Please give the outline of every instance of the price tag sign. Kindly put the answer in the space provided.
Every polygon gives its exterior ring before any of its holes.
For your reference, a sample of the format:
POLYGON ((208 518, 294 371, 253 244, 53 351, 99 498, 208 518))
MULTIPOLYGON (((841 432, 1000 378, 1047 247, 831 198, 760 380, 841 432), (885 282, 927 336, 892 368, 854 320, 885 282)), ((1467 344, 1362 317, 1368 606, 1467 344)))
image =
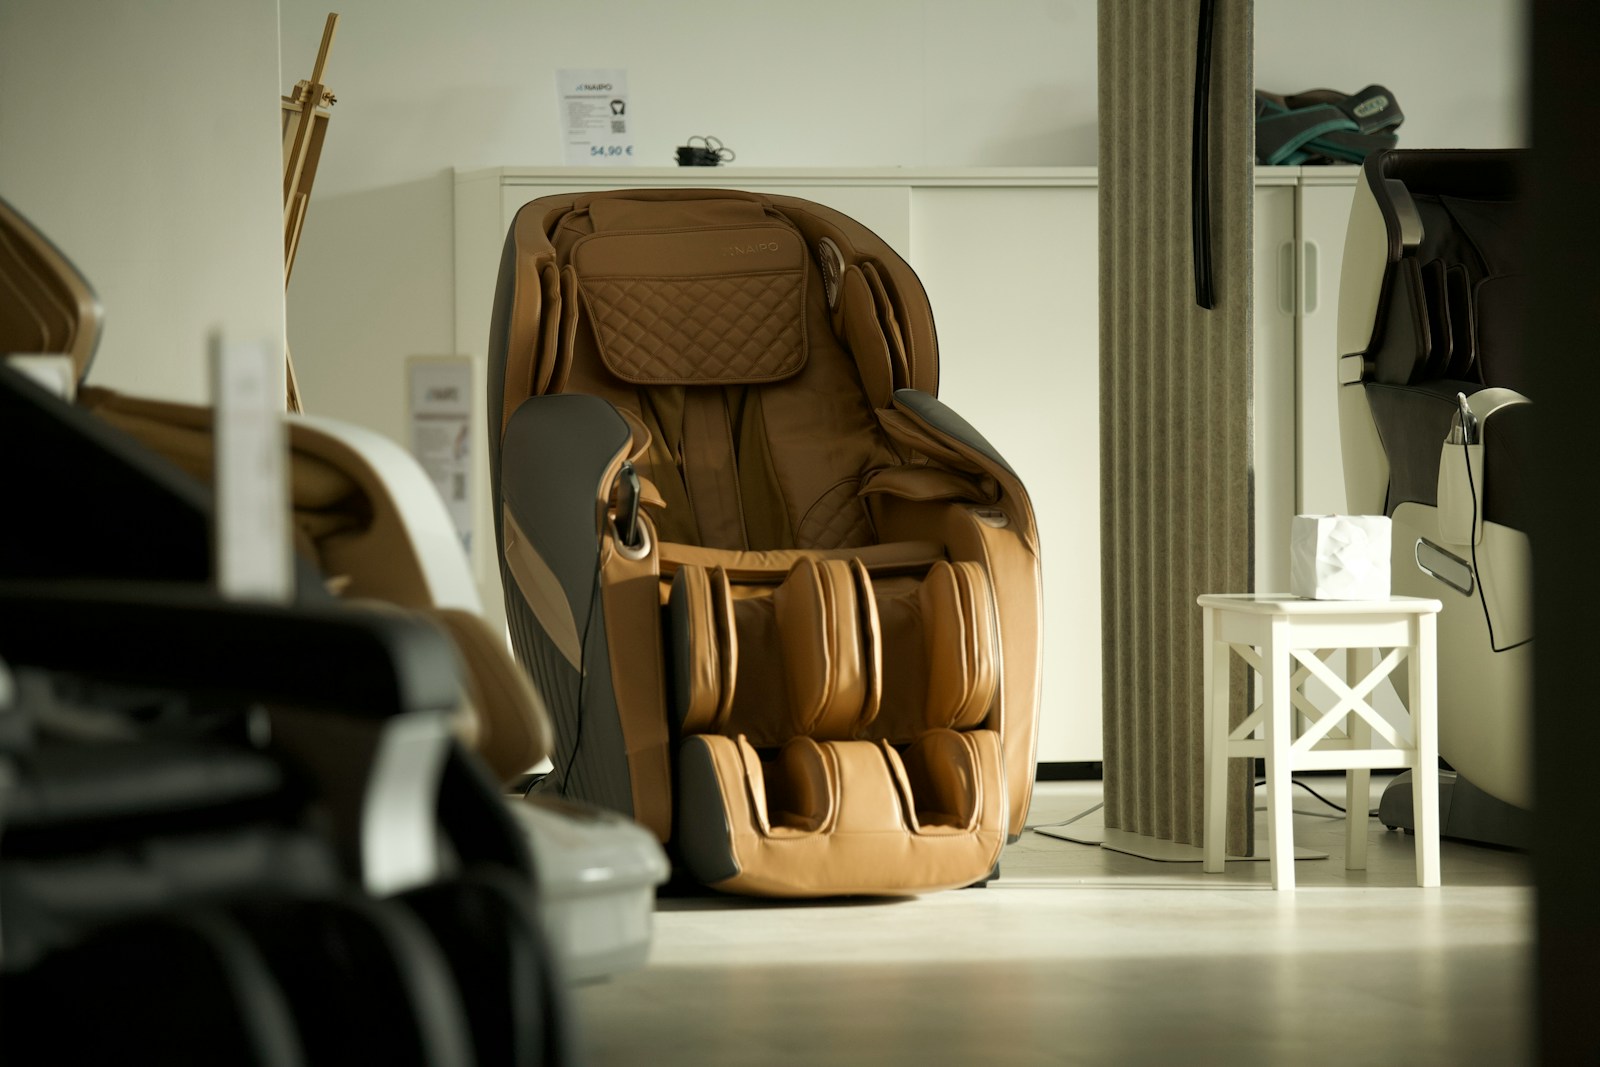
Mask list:
POLYGON ((558 104, 561 110, 566 165, 605 165, 632 164, 634 155, 633 118, 629 111, 626 69, 560 69, 556 73, 558 104))
POLYGON ((471 554, 473 530, 472 457, 472 412, 474 403, 473 366, 469 357, 412 357, 408 362, 410 394, 410 446, 413 455, 438 490, 455 525, 464 549, 471 554))

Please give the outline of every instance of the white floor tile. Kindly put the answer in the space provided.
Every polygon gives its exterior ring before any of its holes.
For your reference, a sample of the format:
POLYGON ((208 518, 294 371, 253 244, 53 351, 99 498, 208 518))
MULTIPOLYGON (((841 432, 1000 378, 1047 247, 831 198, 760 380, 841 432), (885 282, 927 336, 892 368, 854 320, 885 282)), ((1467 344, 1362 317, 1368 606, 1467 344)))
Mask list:
MULTIPOLYGON (((577 991, 576 998, 593 1064, 715 1065, 1162 1064, 1516 1064, 1528 1060, 1532 889, 1527 856, 1447 841, 1442 848, 1444 887, 1416 889, 1411 839, 1370 823, 1368 870, 1343 870, 1343 822, 1310 814, 1320 806, 1308 796, 1296 821, 1296 843, 1330 852, 1330 859, 1299 862, 1295 894, 1273 893, 1266 863, 1231 863, 1222 875, 1205 875, 1196 864, 1157 863, 1029 833, 1005 852, 1001 878, 989 887, 901 900, 779 903, 714 896, 661 901, 650 966, 577 991)), ((1099 783, 1041 784, 1029 822, 1056 822, 1088 807, 1099 798, 1099 783)), ((1318 778, 1317 789, 1339 802, 1343 781, 1318 778)))

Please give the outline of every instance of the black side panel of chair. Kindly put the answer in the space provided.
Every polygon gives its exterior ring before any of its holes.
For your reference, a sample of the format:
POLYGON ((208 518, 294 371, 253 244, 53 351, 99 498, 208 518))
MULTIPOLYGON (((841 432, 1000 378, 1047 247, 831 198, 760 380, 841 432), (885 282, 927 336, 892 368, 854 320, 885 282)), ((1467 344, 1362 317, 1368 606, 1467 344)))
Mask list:
POLYGON ((229 916, 210 909, 188 914, 145 917, 109 926, 22 976, 10 975, 0 982, 0 1060, 13 1067, 99 1067, 109 1064, 146 1064, 179 1067, 226 1064, 242 1067, 298 1067, 306 1061, 287 998, 251 938, 229 916))
MULTIPOLYGON (((1507 387, 1530 396, 1529 350, 1526 333, 1527 311, 1529 296, 1523 275, 1506 274, 1484 279, 1475 290, 1476 323, 1479 363, 1477 377, 1488 385, 1507 387)), ((1586 299, 1575 295, 1574 299, 1586 299)))
MULTIPOLYGON (((1521 274, 1523 258, 1518 152, 1441 151, 1388 152, 1371 160, 1363 179, 1372 185, 1375 170, 1382 178, 1374 192, 1407 203, 1421 229, 1414 246, 1391 247, 1392 268, 1387 275, 1369 362, 1377 371, 1364 390, 1391 469, 1386 512, 1406 503, 1435 505, 1440 449, 1457 408, 1456 393, 1471 395, 1484 387, 1506 387, 1526 393, 1524 326, 1527 295, 1521 274)), ((1497 413, 1485 430, 1483 518, 1501 525, 1525 528, 1531 408, 1509 408, 1497 413)))
POLYGON ((338 900, 257 900, 236 905, 232 912, 250 935, 284 992, 310 1064, 337 1065, 372 1063, 395 1067, 442 1067, 475 1063, 465 1013, 449 969, 436 942, 418 920, 403 906, 351 896, 338 900))
POLYGON ((1457 408, 1456 391, 1474 392, 1480 387, 1475 384, 1434 381, 1407 386, 1372 383, 1365 387, 1367 399, 1389 464, 1389 485, 1385 513, 1392 515, 1397 507, 1407 502, 1433 506, 1437 501, 1437 483, 1441 446, 1457 408))
POLYGON ((1535 480, 1534 440, 1537 435, 1536 420, 1541 416, 1538 405, 1515 405, 1497 412, 1484 433, 1484 487, 1482 485, 1484 520, 1517 529, 1528 529, 1534 505, 1532 484, 1535 480))
POLYGON ((338 885, 341 874, 329 849, 307 833, 276 825, 256 823, 202 832, 174 833, 119 840, 109 836, 98 849, 57 855, 28 854, 7 845, 0 877, 0 911, 4 911, 6 967, 21 968, 46 957, 98 923, 248 892, 326 892, 338 885))
POLYGON ((1469 273, 1463 264, 1452 264, 1445 269, 1445 302, 1454 344, 1451 360, 1444 377, 1459 380, 1479 380, 1479 373, 1476 368, 1478 348, 1477 327, 1472 307, 1472 287, 1469 273))
POLYGON ((567 1024, 566 991, 523 883, 494 869, 480 869, 454 882, 436 884, 408 892, 402 898, 435 936, 445 955, 460 990, 479 1063, 523 1067, 573 1062, 573 1039, 567 1024))
POLYGON ((0 576, 36 578, 111 578, 202 583, 210 578, 210 501, 203 488, 182 472, 143 450, 91 415, 54 397, 0 360, 0 453, 6 457, 8 500, 27 503, 0 525, 0 576))
POLYGON ((526 835, 516 824, 508 809, 500 785, 481 763, 455 744, 447 755, 440 789, 438 821, 450 843, 457 864, 464 869, 497 867, 524 877, 524 894, 536 874, 526 835))
POLYGON ((610 670, 611 663, 599 579, 600 566, 596 501, 610 488, 600 483, 630 442, 630 427, 606 400, 577 393, 529 397, 507 423, 500 489, 504 505, 559 582, 582 642, 580 654, 585 670, 579 671, 561 655, 524 600, 515 580, 504 570, 508 619, 516 652, 545 700, 555 732, 554 770, 540 787, 633 816, 632 786, 610 670))

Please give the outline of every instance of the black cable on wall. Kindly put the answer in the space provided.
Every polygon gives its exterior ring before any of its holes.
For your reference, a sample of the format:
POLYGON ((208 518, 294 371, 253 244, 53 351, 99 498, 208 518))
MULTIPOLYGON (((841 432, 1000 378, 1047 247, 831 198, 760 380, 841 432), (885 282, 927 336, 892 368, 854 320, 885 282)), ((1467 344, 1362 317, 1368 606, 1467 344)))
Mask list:
POLYGON ((1209 180, 1209 127, 1211 64, 1215 0, 1201 0, 1198 27, 1191 152, 1191 208, 1195 303, 1208 310, 1215 308, 1215 297, 1212 258, 1209 180))

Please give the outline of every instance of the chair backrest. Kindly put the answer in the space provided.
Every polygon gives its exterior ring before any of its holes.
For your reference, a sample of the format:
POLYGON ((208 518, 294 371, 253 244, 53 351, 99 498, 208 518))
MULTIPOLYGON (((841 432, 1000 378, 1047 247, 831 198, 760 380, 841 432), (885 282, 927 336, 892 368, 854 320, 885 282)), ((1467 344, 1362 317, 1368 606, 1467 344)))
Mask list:
MULTIPOLYGON (((1341 275, 1339 323, 1341 434, 1348 503, 1354 510, 1392 512, 1403 503, 1436 503, 1439 449, 1457 409, 1456 395, 1499 386, 1527 394, 1521 196, 1525 151, 1406 150, 1378 153, 1366 161, 1354 193, 1341 275)), ((1519 528, 1526 520, 1521 478, 1501 476, 1483 499, 1486 520, 1519 528)), ((1522 461, 1497 458, 1526 445, 1511 428, 1534 417, 1530 406, 1496 416, 1497 431, 1485 440, 1492 464, 1503 470, 1523 469, 1522 461)))
MULTIPOLYGON (((288 418, 290 499, 298 557, 316 564, 316 574, 343 598, 420 612, 449 634, 461 659, 466 702, 456 722, 458 733, 502 780, 514 778, 545 757, 550 749, 549 725, 543 705, 506 651, 503 635, 496 635, 482 617, 481 603, 456 531, 437 491, 408 453, 383 436, 333 420, 301 415, 288 418)), ((102 422, 139 442, 203 484, 211 483, 215 449, 213 414, 210 408, 127 396, 94 387, 80 393, 80 404, 102 422)))
POLYGON ((101 306, 86 280, 53 244, 6 201, 0 198, 0 354, 61 354, 71 358, 76 379, 81 382, 89 367, 101 333, 101 306))
POLYGON ((873 543, 871 521, 858 493, 864 472, 898 462, 876 420, 897 388, 938 389, 938 351, 926 295, 909 266, 872 231, 836 211, 800 199, 716 190, 633 191, 543 198, 523 207, 508 237, 491 344, 491 418, 498 429, 526 396, 570 391, 600 396, 616 406, 650 442, 637 464, 667 506, 657 519, 662 540, 727 549, 842 548, 873 543))
POLYGON ((1523 316, 1520 183, 1523 153, 1516 151, 1438 150, 1396 150, 1370 156, 1358 183, 1341 287, 1340 354, 1364 353, 1367 364, 1366 380, 1399 386, 1441 380, 1520 388, 1524 379, 1519 333, 1523 316))

